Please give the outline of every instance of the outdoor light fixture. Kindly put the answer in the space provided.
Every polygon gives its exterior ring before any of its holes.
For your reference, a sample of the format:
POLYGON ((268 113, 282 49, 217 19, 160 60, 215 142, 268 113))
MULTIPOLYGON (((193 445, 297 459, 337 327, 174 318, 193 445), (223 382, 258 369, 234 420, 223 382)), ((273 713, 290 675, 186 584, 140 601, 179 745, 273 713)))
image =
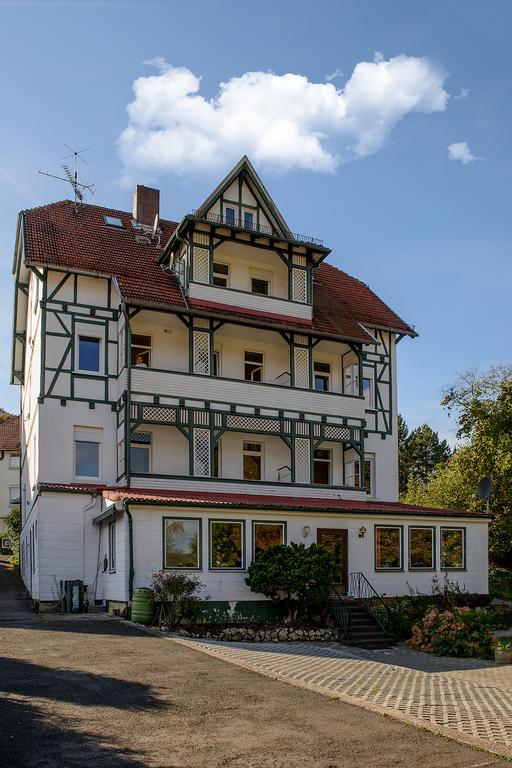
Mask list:
POLYGON ((359 538, 364 538, 365 535, 367 531, 366 527, 362 526, 359 530, 359 538))
POLYGON ((307 525, 303 527, 303 537, 306 538, 308 537, 311 531, 311 527, 307 525))

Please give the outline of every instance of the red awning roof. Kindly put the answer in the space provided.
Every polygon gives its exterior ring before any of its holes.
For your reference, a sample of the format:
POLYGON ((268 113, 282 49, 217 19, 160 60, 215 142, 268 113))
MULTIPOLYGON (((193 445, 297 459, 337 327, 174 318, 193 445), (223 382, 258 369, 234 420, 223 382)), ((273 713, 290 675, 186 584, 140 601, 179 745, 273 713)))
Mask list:
POLYGON ((314 498, 270 495, 170 490, 145 489, 87 484, 66 484, 44 483, 39 486, 39 491, 47 491, 101 494, 104 499, 112 502, 121 501, 144 505, 158 504, 173 506, 185 506, 248 509, 265 509, 298 511, 352 513, 372 515, 376 514, 447 517, 487 518, 491 516, 484 512, 478 513, 452 509, 431 508, 394 502, 340 499, 336 498, 314 498))
MULTIPOLYGON (((176 222, 160 219, 161 232, 160 242, 138 242, 136 238, 145 233, 133 227, 131 213, 89 204, 80 205, 76 211, 74 202, 66 200, 22 212, 26 262, 30 264, 45 265, 68 270, 115 277, 125 301, 129 304, 187 312, 188 308, 176 277, 160 267, 159 260, 164 246, 178 226, 176 222), (105 215, 120 218, 124 226, 120 228, 105 225, 105 215)), ((417 335, 412 327, 399 318, 384 302, 363 283, 337 268, 323 263, 314 272, 313 320, 305 321, 289 316, 274 315, 210 302, 188 301, 189 307, 198 312, 211 313, 217 316, 263 323, 285 328, 293 328, 367 343, 372 340, 360 324, 377 327, 412 336, 417 335)))
POLYGON ((20 447, 20 416, 16 416, 1 424, 0 425, 0 450, 17 451, 20 447))

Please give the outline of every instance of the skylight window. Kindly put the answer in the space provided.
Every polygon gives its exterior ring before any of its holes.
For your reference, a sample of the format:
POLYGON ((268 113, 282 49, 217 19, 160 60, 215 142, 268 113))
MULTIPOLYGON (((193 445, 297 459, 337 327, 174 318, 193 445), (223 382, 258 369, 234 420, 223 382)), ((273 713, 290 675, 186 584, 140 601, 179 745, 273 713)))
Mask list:
POLYGON ((104 217, 105 224, 109 226, 119 228, 123 228, 123 224, 121 218, 112 216, 106 215, 104 217))

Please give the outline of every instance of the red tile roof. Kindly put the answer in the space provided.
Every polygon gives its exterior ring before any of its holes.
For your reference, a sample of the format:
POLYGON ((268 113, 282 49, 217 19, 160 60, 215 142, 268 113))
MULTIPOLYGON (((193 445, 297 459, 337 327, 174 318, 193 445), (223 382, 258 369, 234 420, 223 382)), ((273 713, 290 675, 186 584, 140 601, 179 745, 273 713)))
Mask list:
POLYGON ((13 451, 19 450, 20 444, 20 416, 16 416, 1 424, 0 425, 0 450, 13 451))
POLYGON ((103 486, 84 484, 77 485, 69 484, 44 483, 39 486, 40 491, 65 491, 79 493, 100 493, 107 501, 126 501, 142 504, 158 504, 199 506, 223 508, 274 509, 278 510, 350 513, 402 515, 419 516, 483 518, 491 517, 486 512, 476 513, 453 509, 431 508, 394 502, 339 499, 341 498, 315 498, 269 495, 171 490, 147 489, 103 486))
MULTIPOLYGON (((164 271, 158 263, 163 247, 178 226, 176 222, 160 219, 162 232, 160 243, 139 243, 135 238, 145 233, 133 228, 131 214, 123 211, 86 204, 75 210, 75 205, 69 200, 23 211, 25 247, 25 257, 28 263, 58 267, 95 274, 114 276, 127 303, 176 310, 188 311, 176 277, 164 271), (123 229, 107 226, 103 220, 105 215, 119 217, 123 223, 123 229)), ((189 301, 190 308, 198 312, 243 319, 284 327, 300 329, 360 341, 367 342, 371 339, 359 323, 387 329, 414 336, 414 330, 402 320, 364 284, 342 271, 324 263, 314 271, 314 284, 313 321, 309 321, 257 312, 210 302, 189 301)))

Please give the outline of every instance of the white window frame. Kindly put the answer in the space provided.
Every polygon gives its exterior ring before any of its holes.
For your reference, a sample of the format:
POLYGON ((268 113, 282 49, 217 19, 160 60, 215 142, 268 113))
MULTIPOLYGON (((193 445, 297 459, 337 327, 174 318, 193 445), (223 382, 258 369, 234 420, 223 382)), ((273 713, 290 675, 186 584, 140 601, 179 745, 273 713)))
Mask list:
POLYGON ((216 260, 212 260, 212 283, 215 287, 226 288, 230 288, 230 280, 231 274, 230 263, 216 260), (217 277, 226 280, 226 286, 217 286, 214 282, 214 277, 217 277), (217 264, 227 268, 227 273, 215 272, 215 266, 217 264))
POLYGON ((108 526, 108 565, 109 573, 116 573, 116 521, 110 522, 108 526))
POLYGON ((103 429, 88 427, 75 427, 73 435, 73 474, 74 478, 82 481, 91 482, 95 480, 101 481, 102 477, 103 453, 103 429), (98 445, 98 475, 81 475, 77 473, 77 454, 76 452, 77 442, 84 442, 93 443, 98 445))
MULTIPOLYGON (((370 464, 370 472, 369 476, 370 482, 370 494, 366 490, 366 494, 370 499, 375 497, 375 454, 365 454, 364 458, 364 462, 370 464)), ((354 487, 360 488, 361 470, 359 457, 353 461, 353 469, 354 487), (356 484, 356 477, 358 478, 358 482, 356 484)), ((365 481, 367 478, 367 474, 365 471, 365 481)))
POLYGON ((133 346, 143 348, 144 350, 149 352, 149 364, 145 366, 137 366, 135 363, 131 364, 131 367, 145 367, 150 368, 152 367, 153 347, 153 338, 152 334, 144 332, 138 331, 134 331, 131 335, 130 362, 131 360, 131 354, 133 346), (150 346, 135 344, 133 342, 133 336, 144 336, 150 339, 150 346))
POLYGON ((75 368, 76 371, 90 376, 104 376, 104 338, 103 333, 97 330, 98 326, 94 325, 87 327, 86 324, 80 324, 80 327, 77 331, 75 349, 75 359, 76 363, 75 368), (97 340, 99 344, 99 367, 98 371, 80 368, 80 338, 88 338, 97 340))
POLYGON ((320 448, 313 449, 313 475, 312 482, 315 486, 320 484, 315 483, 314 476, 315 465, 315 461, 317 461, 328 465, 328 480, 327 485, 332 485, 332 474, 333 458, 333 454, 332 449, 327 449, 319 447, 320 448), (322 450, 327 452, 329 456, 328 459, 315 458, 315 452, 318 450, 322 450))
POLYGON ((260 270, 254 269, 250 269, 249 274, 249 292, 254 293, 254 295, 264 296, 273 296, 273 273, 270 271, 260 270), (268 294, 260 294, 252 291, 252 279, 264 281, 268 284, 268 294))
POLYGON ((265 443, 255 440, 242 440, 242 474, 244 482, 263 482, 265 475, 265 443), (245 478, 244 465, 244 460, 245 456, 258 456, 260 459, 260 478, 253 480, 245 478), (261 450, 254 451, 249 449, 246 450, 244 446, 246 444, 259 445, 261 450))
POLYGON ((9 469, 13 469, 15 470, 20 468, 21 462, 21 455, 18 451, 18 453, 12 453, 11 451, 9 458, 9 469), (16 463, 12 460, 17 459, 16 463))
POLYGON ((211 375, 213 375, 216 377, 221 377, 222 375, 221 371, 222 363, 222 359, 221 348, 219 347, 214 349, 213 356, 213 361, 212 370, 214 370, 216 365, 217 371, 211 375), (216 359, 216 364, 215 363, 216 359))
POLYGON ((138 443, 130 440, 130 469, 132 473, 139 474, 145 474, 149 475, 152 474, 152 443, 138 443), (131 454, 132 448, 143 448, 148 450, 148 469, 147 473, 140 473, 135 470, 132 465, 132 459, 131 454))
POLYGON ((362 379, 363 385, 363 395, 365 402, 366 408, 371 409, 375 409, 375 404, 374 381, 373 376, 363 375, 362 379), (364 382, 365 380, 369 382, 368 397, 366 396, 364 386, 364 382))
POLYGON ((343 375, 344 378, 343 383, 343 393, 353 396, 359 396, 359 366, 357 362, 344 368, 343 375))
POLYGON ((224 223, 228 224, 228 226, 237 226, 237 215, 236 204, 231 204, 224 207, 224 223), (232 221, 228 221, 228 217, 227 212, 228 210, 233 211, 233 217, 232 221))
POLYGON ((13 486, 9 486, 9 504, 12 506, 16 506, 21 504, 20 491, 19 486, 15 485, 11 485, 13 486), (12 493, 13 489, 15 492, 15 499, 12 498, 13 494, 12 493))
POLYGON ((252 230, 256 230, 256 210, 251 208, 251 209, 242 206, 242 213, 241 215, 242 219, 241 224, 244 229, 252 230), (246 225, 245 216, 249 214, 252 218, 252 222, 251 226, 246 225))
POLYGON ((314 359, 313 362, 313 387, 315 391, 320 392, 332 392, 332 363, 324 360, 314 359), (316 390, 315 385, 315 379, 316 373, 315 368, 316 364, 325 365, 329 367, 329 372, 318 371, 318 376, 323 378, 327 378, 327 390, 316 390))
POLYGON ((265 364, 265 356, 263 352, 257 350, 251 349, 245 349, 243 355, 243 381, 250 382, 263 383, 265 370, 264 368, 265 364), (257 364, 246 360, 246 353, 252 354, 256 354, 261 355, 262 360, 261 365, 261 380, 259 381, 252 379, 247 379, 245 376, 245 368, 246 364, 251 364, 255 365, 257 364))

